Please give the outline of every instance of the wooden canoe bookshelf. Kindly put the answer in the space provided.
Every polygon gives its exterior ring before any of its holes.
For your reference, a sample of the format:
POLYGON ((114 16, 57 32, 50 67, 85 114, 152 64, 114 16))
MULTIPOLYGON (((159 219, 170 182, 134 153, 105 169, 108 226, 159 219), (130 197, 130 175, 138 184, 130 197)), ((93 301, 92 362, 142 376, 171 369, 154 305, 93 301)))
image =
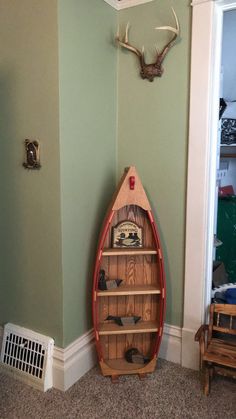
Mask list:
POLYGON ((125 374, 137 374, 142 375, 154 371, 162 336, 165 307, 165 280, 163 258, 157 229, 150 205, 135 168, 131 167, 125 171, 105 218, 99 241, 94 271, 93 292, 93 320, 96 345, 100 367, 103 375, 109 375, 113 378, 125 374), (124 222, 134 222, 142 231, 142 245, 138 247, 114 247, 114 227, 124 222), (98 287, 100 271, 106 272, 106 277, 111 280, 122 279, 121 285, 116 288, 102 290, 98 287), (127 362, 126 353, 131 348, 135 348, 147 361, 142 364, 127 362), (141 319, 135 324, 118 325, 114 320, 107 320, 108 316, 128 317, 137 316, 141 319), (131 188, 130 178, 135 179, 135 187, 131 188))

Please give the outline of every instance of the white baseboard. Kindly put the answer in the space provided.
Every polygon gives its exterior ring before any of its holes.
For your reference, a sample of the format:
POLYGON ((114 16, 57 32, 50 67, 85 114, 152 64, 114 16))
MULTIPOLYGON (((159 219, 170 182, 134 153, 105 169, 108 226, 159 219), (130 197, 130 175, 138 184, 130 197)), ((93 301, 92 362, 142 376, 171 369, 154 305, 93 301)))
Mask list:
MULTIPOLYGON (((53 356, 53 387, 63 391, 67 390, 97 363, 97 358, 96 354, 93 329, 91 329, 73 342, 64 349, 55 346, 53 356)), ((180 327, 165 324, 164 328, 164 332, 160 349, 159 357, 175 363, 181 364, 182 331, 180 327)), ((183 334, 183 338, 186 337, 195 350, 193 351, 195 355, 187 354, 184 358, 184 366, 191 368, 195 368, 197 364, 192 361, 196 361, 196 352, 198 354, 198 348, 196 349, 194 341, 194 332, 185 330, 183 334)), ((0 325, 0 350, 3 333, 3 329, 0 325)))
MULTIPOLYGON (((96 354, 93 334, 93 330, 90 330, 67 347, 63 349, 55 347, 53 358, 53 386, 58 389, 65 391, 70 387, 97 363, 97 359, 96 354)), ((181 345, 182 335, 180 327, 165 324, 164 331, 159 357, 175 363, 181 363, 181 345)))
POLYGON ((53 363, 53 387, 65 391, 73 385, 80 378, 96 364, 97 360, 94 341, 94 336, 93 329, 92 329, 77 339, 64 349, 56 347, 54 348, 53 363))
POLYGON ((164 331, 161 344, 159 353, 159 357, 172 362, 176 363, 181 364, 181 358, 182 336, 182 329, 179 327, 167 324, 165 324, 164 327, 164 331))
POLYGON ((184 367, 196 370, 200 369, 199 368, 199 345, 196 341, 195 343, 194 337, 196 332, 195 330, 183 328, 182 331, 182 358, 181 365, 184 367))

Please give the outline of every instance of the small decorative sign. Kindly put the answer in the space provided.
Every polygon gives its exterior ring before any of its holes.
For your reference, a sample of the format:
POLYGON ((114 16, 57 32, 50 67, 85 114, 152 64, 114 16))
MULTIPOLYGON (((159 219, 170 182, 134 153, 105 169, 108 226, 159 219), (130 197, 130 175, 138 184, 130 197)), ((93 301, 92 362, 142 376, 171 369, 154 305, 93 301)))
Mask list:
POLYGON ((135 247, 135 248, 144 246, 143 245, 142 230, 142 228, 140 227, 135 223, 131 221, 127 220, 120 223, 115 227, 113 229, 113 237, 112 244, 113 248, 128 247, 135 247))

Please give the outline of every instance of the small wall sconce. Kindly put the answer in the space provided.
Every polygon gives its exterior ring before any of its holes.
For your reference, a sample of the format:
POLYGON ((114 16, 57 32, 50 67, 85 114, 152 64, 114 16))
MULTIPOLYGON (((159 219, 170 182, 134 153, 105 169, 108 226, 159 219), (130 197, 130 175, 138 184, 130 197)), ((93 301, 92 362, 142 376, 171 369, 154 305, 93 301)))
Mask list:
POLYGON ((23 164, 23 168, 24 167, 28 169, 40 169, 41 165, 40 162, 40 149, 39 142, 35 140, 33 141, 26 139, 24 143, 25 143, 25 154, 26 160, 23 164))

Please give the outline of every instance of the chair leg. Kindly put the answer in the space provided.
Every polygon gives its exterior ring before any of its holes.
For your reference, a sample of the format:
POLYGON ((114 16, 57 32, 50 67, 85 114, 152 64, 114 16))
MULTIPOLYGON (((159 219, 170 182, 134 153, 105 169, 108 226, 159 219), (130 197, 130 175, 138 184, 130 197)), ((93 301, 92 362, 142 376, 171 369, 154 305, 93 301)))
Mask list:
POLYGON ((209 367, 207 366, 205 366, 204 375, 204 393, 207 397, 209 395, 210 389, 210 374, 209 367))

